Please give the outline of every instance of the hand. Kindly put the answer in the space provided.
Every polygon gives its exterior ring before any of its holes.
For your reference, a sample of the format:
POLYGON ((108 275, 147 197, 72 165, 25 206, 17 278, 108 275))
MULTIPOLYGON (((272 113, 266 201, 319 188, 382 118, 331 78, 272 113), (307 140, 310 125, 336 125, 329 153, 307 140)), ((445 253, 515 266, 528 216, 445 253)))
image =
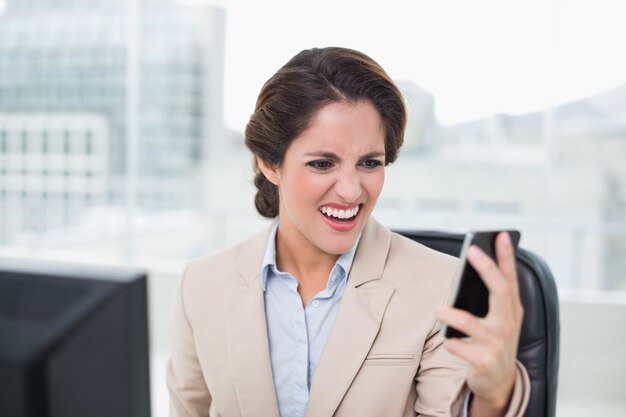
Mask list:
POLYGON ((438 319, 446 324, 463 332, 470 337, 463 339, 449 339, 443 344, 449 351, 467 361, 469 365, 467 381, 468 386, 475 396, 472 405, 472 410, 479 407, 492 411, 494 415, 503 415, 508 405, 515 380, 516 367, 515 362, 523 314, 523 309, 520 299, 514 253, 509 234, 505 232, 499 234, 496 239, 496 252, 497 264, 476 246, 469 247, 468 260, 481 277, 489 291, 489 310, 486 318, 479 318, 463 310, 447 307, 441 309, 438 314, 438 319))

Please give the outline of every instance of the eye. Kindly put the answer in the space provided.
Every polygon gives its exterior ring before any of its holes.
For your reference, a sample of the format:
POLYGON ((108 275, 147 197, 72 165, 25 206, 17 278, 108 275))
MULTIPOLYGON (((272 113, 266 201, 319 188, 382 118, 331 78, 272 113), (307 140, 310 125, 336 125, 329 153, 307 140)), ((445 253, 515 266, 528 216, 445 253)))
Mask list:
POLYGON ((379 167, 383 165, 383 162, 379 160, 373 159, 369 159, 362 162, 361 165, 365 167, 365 168, 372 169, 379 167))
POLYGON ((327 170, 331 168, 333 164, 330 161, 326 160, 315 160, 317 161, 312 161, 307 163, 306 165, 315 169, 318 170, 322 171, 327 170))

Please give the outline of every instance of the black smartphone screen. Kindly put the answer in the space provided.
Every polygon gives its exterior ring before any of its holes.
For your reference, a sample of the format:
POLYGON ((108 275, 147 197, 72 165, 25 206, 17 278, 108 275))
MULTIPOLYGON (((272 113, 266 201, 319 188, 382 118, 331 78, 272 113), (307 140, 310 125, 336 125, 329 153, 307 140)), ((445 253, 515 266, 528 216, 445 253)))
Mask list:
MULTIPOLYGON (((469 263, 466 258, 467 249, 472 245, 479 246, 491 259, 496 260, 495 247, 495 238, 500 231, 482 231, 478 232, 471 232, 467 234, 464 242, 461 257, 460 273, 456 279, 456 287, 451 297, 454 301, 452 304, 453 307, 465 310, 478 317, 484 317, 487 315, 489 306, 489 293, 486 286, 475 269, 469 263)), ((444 333, 445 337, 450 338, 454 337, 461 338, 468 335, 449 326, 445 326, 444 333)), ((515 230, 506 230, 510 235, 514 250, 516 253, 520 238, 520 232, 515 230)))

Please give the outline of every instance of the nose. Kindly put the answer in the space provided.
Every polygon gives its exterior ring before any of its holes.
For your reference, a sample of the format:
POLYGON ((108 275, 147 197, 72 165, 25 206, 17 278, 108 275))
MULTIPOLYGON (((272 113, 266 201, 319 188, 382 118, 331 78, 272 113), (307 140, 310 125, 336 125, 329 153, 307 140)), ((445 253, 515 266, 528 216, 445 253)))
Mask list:
POLYGON ((335 193, 346 203, 354 203, 362 196, 362 190, 360 174, 355 168, 347 171, 341 171, 337 179, 335 186, 335 193))

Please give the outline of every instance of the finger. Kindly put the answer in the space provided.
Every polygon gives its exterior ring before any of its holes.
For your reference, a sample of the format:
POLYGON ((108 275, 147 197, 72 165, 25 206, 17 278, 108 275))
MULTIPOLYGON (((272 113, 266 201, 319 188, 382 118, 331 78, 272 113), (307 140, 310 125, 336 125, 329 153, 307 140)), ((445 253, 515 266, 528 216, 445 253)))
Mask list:
POLYGON ((490 293, 490 294, 501 294, 507 290, 507 283, 503 276, 502 272, 496 263, 478 247, 473 244, 468 250, 467 258, 472 267, 477 271, 490 293))
POLYGON ((437 313, 438 320, 453 328, 458 330, 475 339, 482 340, 490 336, 488 332, 482 324, 480 319, 468 312, 460 309, 448 307, 442 307, 437 313))
POLYGON ((515 293, 518 293, 518 285, 516 267, 515 255, 509 232, 502 232, 497 235, 495 244, 497 263, 505 277, 513 287, 515 293))
POLYGON ((504 276, 497 264, 477 246, 472 245, 469 249, 467 258, 485 284, 489 292, 489 311, 488 316, 491 317, 495 316, 502 317, 505 312, 511 312, 512 307, 516 305, 515 293, 510 283, 504 276))

